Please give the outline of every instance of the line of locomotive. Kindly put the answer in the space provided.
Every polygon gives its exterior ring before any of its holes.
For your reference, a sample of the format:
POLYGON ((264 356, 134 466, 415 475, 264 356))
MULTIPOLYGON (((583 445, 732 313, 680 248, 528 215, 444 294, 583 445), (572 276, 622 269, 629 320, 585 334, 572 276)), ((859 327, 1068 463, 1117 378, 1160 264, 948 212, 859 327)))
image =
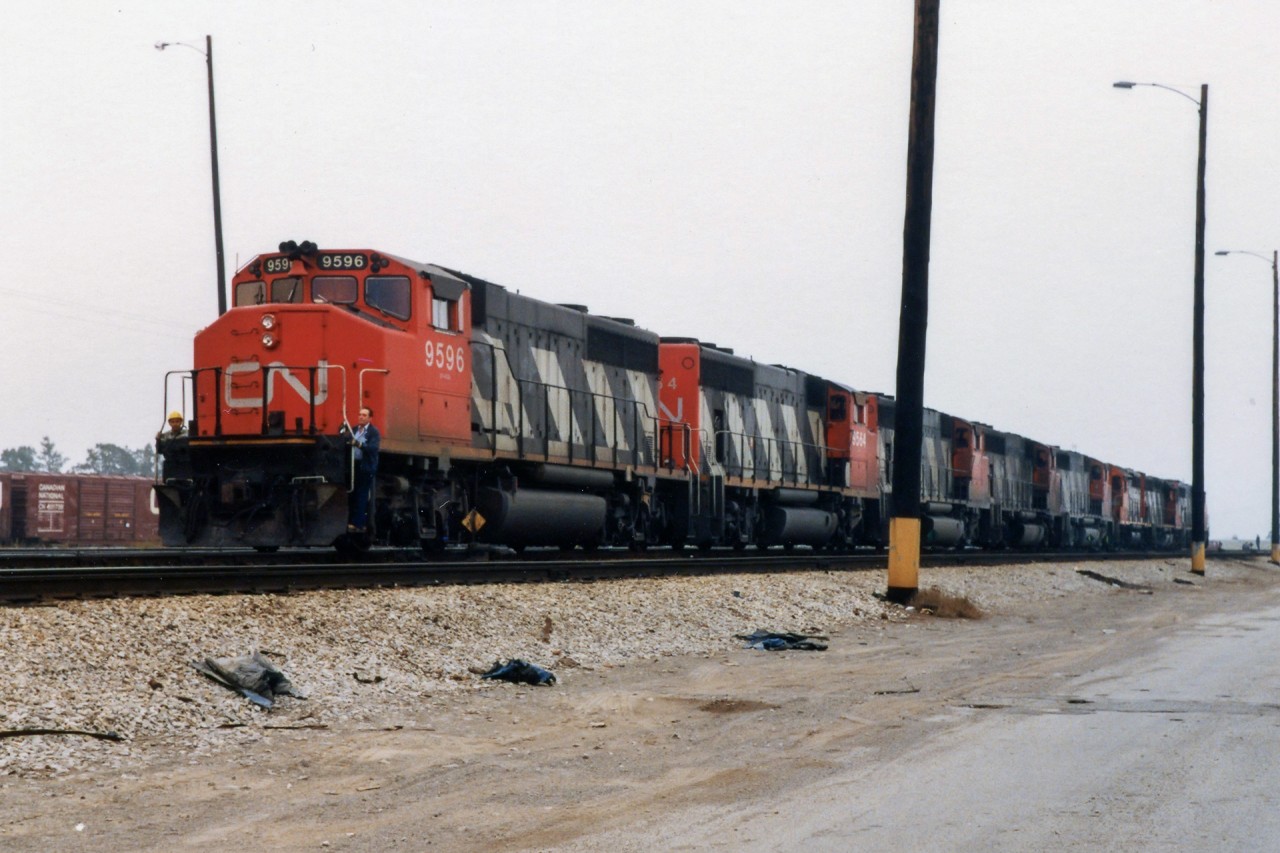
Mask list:
MULTIPOLYGON (((895 401, 788 367, 762 364, 696 339, 661 337, 628 321, 531 298, 465 273, 369 250, 325 251, 291 242, 250 261, 233 277, 233 307, 195 336, 193 369, 167 374, 165 410, 180 405, 189 415, 189 434, 160 444, 163 472, 156 485, 165 545, 280 547, 384 544, 433 550, 454 543, 483 542, 514 546, 693 546, 850 548, 886 545, 895 401), (354 479, 350 419, 361 405, 371 407, 383 435, 369 530, 356 538, 348 533, 348 498, 354 479)), ((922 466, 922 534, 925 546, 1006 548, 1187 547, 1188 487, 944 413, 926 409, 922 466)))

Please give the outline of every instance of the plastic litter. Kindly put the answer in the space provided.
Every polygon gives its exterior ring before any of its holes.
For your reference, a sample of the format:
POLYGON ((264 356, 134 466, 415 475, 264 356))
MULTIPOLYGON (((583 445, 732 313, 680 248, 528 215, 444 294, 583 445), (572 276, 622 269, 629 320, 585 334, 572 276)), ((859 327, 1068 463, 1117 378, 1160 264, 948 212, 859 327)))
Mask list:
POLYGON ((828 645, 814 641, 821 640, 828 640, 828 637, 819 635, 809 635, 790 632, 772 632, 759 629, 749 634, 734 636, 747 642, 747 648, 770 651, 783 650, 809 650, 820 651, 827 650, 828 645))
POLYGON ((191 661, 191 667, 215 682, 239 693, 264 708, 271 708, 277 696, 286 695, 305 700, 305 695, 295 690, 289 680, 280 669, 257 651, 250 655, 233 658, 215 658, 207 657, 202 661, 191 661))
POLYGON ((556 677, 553 673, 520 659, 510 659, 505 664, 500 661, 496 661, 491 669, 481 675, 482 679, 501 680, 516 683, 524 683, 534 685, 555 685, 556 677))

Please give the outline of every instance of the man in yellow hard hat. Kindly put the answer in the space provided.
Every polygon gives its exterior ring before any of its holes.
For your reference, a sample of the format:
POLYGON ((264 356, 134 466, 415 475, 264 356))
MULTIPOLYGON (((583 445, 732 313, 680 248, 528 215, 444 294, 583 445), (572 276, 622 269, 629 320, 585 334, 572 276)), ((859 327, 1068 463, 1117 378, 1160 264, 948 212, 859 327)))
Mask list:
POLYGON ((158 444, 187 435, 187 429, 185 425, 182 413, 178 411, 171 411, 168 416, 168 429, 157 433, 156 440, 158 444))

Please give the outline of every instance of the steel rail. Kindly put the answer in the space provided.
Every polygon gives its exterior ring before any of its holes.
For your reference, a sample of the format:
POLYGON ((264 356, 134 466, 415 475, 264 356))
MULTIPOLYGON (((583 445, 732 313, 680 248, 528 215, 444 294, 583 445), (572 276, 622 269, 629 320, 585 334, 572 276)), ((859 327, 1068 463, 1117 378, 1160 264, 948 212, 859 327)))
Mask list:
MULTIPOLYGON (((235 559, 153 565, 0 566, 0 602, 11 604, 43 603, 55 600, 108 597, 238 593, 288 593, 319 589, 402 587, 502 583, 588 582, 621 578, 817 571, 884 571, 887 558, 882 554, 834 554, 822 552, 795 551, 788 553, 757 555, 706 552, 601 558, 489 559, 486 553, 467 559, 443 561, 404 558, 404 552, 388 552, 380 562, 341 560, 261 560, 291 555, 234 554, 235 559)), ((1110 553, 927 552, 921 556, 923 566, 987 565, 1173 558, 1173 553, 1114 552, 1110 553)), ((1253 552, 1241 552, 1240 556, 1259 556, 1253 552)))

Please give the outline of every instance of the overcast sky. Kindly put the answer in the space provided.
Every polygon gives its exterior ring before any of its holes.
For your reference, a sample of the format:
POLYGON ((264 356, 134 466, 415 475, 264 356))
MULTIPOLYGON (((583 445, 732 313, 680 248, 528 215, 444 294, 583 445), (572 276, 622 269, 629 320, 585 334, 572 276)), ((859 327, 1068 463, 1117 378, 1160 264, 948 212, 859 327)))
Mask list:
MULTIPOLYGON (((288 238, 331 248, 368 248, 461 269, 547 301, 580 303, 667 335, 692 336, 869 390, 894 392, 913 15, 912 0, 817 2, 225 2, 23 2, 7 8, 0 52, 0 249, 9 266, 0 283, 0 449, 52 439, 73 464, 97 441, 140 447, 162 426, 164 372, 191 367, 191 336, 217 315, 205 65, 201 52, 156 41, 213 42, 223 222, 228 272, 288 238)), ((1197 113, 1193 102, 1161 89, 1114 90, 1114 80, 1158 81, 1198 97, 1200 83, 1210 84, 1207 190, 1206 481, 1212 537, 1269 534, 1272 277, 1263 259, 1213 256, 1221 247, 1269 253, 1280 244, 1276 205, 1280 158, 1279 6, 1271 2, 942 0, 925 404, 1156 475, 1190 481, 1190 381, 1197 113)))

